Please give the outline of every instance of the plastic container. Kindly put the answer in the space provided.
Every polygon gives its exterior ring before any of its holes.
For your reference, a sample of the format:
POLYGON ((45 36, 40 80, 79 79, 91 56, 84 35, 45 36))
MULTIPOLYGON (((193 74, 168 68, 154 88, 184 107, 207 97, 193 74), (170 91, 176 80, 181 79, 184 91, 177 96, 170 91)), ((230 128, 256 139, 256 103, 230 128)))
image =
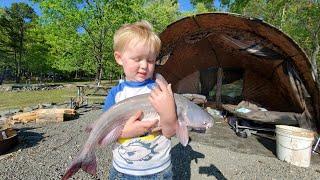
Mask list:
POLYGON ((281 125, 276 125, 276 148, 277 156, 279 159, 300 167, 309 167, 310 163, 312 146, 314 139, 314 132, 301 128, 291 126, 281 125))

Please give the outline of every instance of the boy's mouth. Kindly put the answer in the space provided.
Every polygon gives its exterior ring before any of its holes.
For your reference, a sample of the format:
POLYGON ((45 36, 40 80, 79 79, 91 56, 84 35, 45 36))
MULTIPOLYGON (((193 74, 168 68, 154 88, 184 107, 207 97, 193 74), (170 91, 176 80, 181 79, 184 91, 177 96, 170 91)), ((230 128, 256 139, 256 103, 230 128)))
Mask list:
POLYGON ((139 75, 146 76, 148 74, 145 72, 138 72, 139 75))

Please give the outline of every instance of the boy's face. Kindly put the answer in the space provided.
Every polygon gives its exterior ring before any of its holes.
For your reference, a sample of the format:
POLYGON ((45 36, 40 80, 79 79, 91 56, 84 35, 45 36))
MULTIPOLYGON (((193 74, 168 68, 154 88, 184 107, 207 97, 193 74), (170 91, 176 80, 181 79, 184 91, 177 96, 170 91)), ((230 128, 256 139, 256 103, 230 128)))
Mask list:
POLYGON ((123 51, 124 52, 115 51, 114 54, 117 63, 123 67, 127 82, 128 81, 132 81, 141 82, 147 79, 152 78, 155 66, 156 55, 154 54, 150 48, 147 43, 140 41, 136 39, 132 39, 129 44, 127 44, 123 51))

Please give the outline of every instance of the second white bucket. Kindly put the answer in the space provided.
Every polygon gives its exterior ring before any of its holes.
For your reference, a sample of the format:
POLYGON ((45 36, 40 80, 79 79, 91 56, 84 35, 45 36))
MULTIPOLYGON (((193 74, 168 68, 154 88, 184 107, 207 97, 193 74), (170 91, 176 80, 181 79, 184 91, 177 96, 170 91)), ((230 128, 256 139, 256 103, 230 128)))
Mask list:
POLYGON ((276 145, 277 157, 281 160, 285 161, 297 166, 302 167, 309 167, 310 163, 312 146, 314 138, 314 132, 301 128, 291 126, 281 125, 276 125, 276 145))

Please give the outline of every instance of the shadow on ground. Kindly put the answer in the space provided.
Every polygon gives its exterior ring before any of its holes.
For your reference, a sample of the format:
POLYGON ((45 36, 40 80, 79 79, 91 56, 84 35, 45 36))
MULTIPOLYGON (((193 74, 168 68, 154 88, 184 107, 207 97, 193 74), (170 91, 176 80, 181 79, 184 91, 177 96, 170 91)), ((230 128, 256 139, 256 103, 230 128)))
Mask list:
MULTIPOLYGON (((205 158, 205 155, 196 151, 195 152, 189 144, 185 147, 184 147, 179 143, 172 148, 171 152, 171 156, 173 168, 173 179, 176 180, 181 179, 185 179, 187 180, 191 178, 191 171, 190 167, 191 165, 191 161, 195 160, 196 163, 198 163, 198 159, 202 159, 205 158)), ((226 179, 218 168, 211 164, 210 166, 206 167, 200 167, 199 169, 199 173, 202 174, 207 174, 207 176, 213 176, 217 178, 218 179, 226 179)))
POLYGON ((275 157, 275 153, 276 147, 275 141, 270 139, 253 135, 247 138, 238 137, 228 124, 222 120, 223 121, 217 121, 212 128, 208 129, 205 134, 200 134, 191 132, 190 135, 193 141, 212 146, 220 148, 225 148, 235 152, 238 152, 248 154, 253 154, 267 156, 271 157, 275 157))
POLYGON ((199 174, 206 174, 208 176, 214 176, 216 179, 221 180, 226 180, 225 176, 222 173, 217 167, 212 164, 209 165, 211 166, 203 166, 199 167, 199 174))
POLYGON ((276 153, 276 141, 271 139, 260 137, 256 137, 257 141, 260 143, 267 149, 274 154, 274 156, 278 155, 276 153))
POLYGON ((24 149, 29 148, 35 146, 44 138, 43 133, 38 133, 31 130, 38 129, 36 128, 32 128, 26 127, 28 128, 24 128, 18 129, 18 133, 17 133, 19 140, 18 144, 17 145, 14 149, 15 150, 20 149, 24 149))

